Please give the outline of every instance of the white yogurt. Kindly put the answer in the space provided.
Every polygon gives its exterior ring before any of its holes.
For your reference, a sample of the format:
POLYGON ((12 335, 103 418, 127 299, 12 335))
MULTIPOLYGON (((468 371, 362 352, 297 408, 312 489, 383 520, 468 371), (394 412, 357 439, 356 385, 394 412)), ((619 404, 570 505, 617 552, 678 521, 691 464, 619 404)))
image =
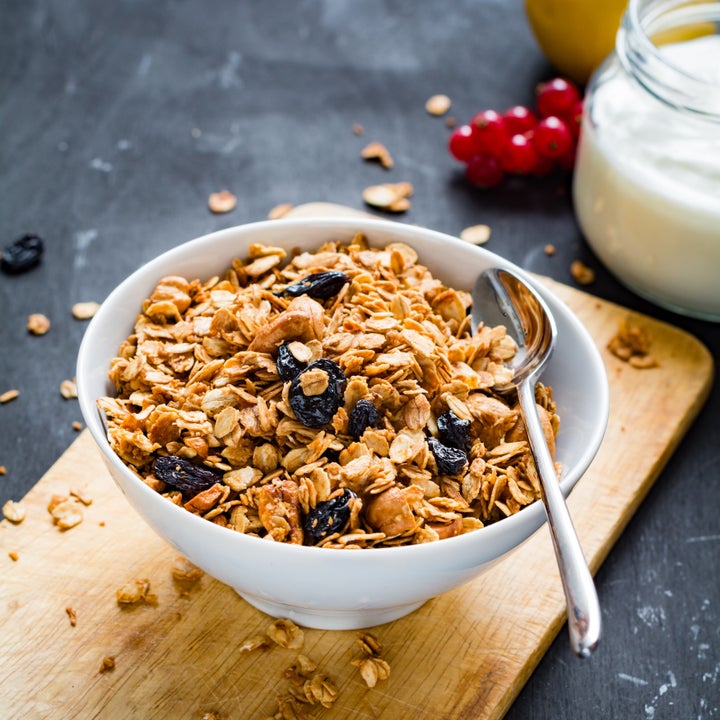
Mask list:
MULTIPOLYGON (((637 292, 679 311, 720 320, 720 125, 667 107, 642 88, 619 68, 600 82, 589 100, 592 122, 585 116, 574 180, 574 203, 581 229, 598 257, 623 282, 637 292)), ((662 47, 662 52, 673 65, 720 87, 720 36, 716 35, 662 47)))

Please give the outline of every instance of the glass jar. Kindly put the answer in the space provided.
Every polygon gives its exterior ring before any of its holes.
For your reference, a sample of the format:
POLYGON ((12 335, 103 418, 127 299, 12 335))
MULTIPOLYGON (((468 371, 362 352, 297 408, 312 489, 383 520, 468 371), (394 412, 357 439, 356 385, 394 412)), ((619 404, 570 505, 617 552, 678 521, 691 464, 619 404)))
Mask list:
POLYGON ((582 232, 598 257, 617 278, 636 293, 680 313, 720 322, 720 3, 672 0, 631 0, 617 36, 616 49, 595 72, 588 85, 573 187, 574 205, 582 232))

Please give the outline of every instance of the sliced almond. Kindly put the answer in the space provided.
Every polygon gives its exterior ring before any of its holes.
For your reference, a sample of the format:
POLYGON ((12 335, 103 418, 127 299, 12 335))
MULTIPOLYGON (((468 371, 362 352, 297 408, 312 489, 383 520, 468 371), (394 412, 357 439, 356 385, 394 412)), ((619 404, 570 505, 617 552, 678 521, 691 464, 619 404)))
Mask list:
POLYGON ((87 302, 79 302, 74 304, 72 308, 72 314, 76 319, 83 320, 90 319, 96 314, 100 307, 99 303, 92 301, 87 302))
POLYGON ((289 203, 283 203, 275 206, 269 211, 268 215, 268 219, 272 220, 279 219, 283 217, 289 213, 293 208, 293 204, 289 203))
POLYGON ((11 401, 15 399, 19 396, 20 392, 16 389, 12 389, 0 394, 0 405, 11 401))
POLYGON ((448 112, 451 106, 451 99, 446 95, 442 94, 432 95, 426 102, 425 108, 428 113, 435 116, 441 116, 448 112))
POLYGON ((361 157, 366 160, 377 160, 384 169, 391 169, 394 165, 394 161, 386 146, 379 142, 371 142, 362 149, 361 153, 361 157))
POLYGON ((211 193, 208 199, 208 206, 212 213, 225 213, 229 212, 235 208, 237 204, 237 199, 234 194, 227 190, 222 190, 222 191, 211 193))
POLYGON ((412 194, 414 189, 411 183, 407 182, 401 182, 399 183, 389 183, 367 187, 363 192, 363 200, 370 206, 394 212, 402 212, 410 208, 410 202, 408 199, 412 194))
POLYGON ((491 229, 488 225, 482 224, 477 224, 479 225, 470 226, 461 231, 460 238, 465 241, 472 244, 481 245, 485 243, 489 240, 491 233, 491 229))

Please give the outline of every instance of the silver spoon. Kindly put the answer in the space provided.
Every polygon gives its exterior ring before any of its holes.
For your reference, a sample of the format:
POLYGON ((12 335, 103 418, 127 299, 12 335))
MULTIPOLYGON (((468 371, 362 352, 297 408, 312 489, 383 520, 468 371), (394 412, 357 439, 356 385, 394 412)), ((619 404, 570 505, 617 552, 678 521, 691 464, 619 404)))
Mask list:
POLYGON ((598 645, 601 631, 601 619, 599 603, 595 587, 559 484, 553 461, 541 425, 535 401, 535 386, 541 370, 553 351, 557 333, 554 319, 542 298, 515 274, 503 269, 492 268, 480 274, 473 289, 472 324, 475 329, 481 322, 489 326, 504 325, 518 345, 518 351, 511 363, 514 379, 499 391, 516 387, 521 412, 543 491, 543 500, 568 608, 568 624, 571 647, 579 657, 588 657, 598 645))

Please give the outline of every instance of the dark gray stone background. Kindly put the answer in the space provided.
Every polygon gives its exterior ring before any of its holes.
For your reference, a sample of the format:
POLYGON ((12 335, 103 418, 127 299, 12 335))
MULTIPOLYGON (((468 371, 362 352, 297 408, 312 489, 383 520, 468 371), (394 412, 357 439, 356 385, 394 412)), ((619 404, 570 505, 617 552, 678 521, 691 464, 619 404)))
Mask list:
MULTIPOLYGON (((586 246, 574 220, 567 179, 517 180, 489 193, 470 188, 446 151, 447 128, 424 111, 425 99, 440 91, 454 99, 451 114, 464 121, 480 109, 532 102, 534 83, 552 74, 530 34, 520 0, 460 0, 446 3, 408 0, 192 1, 3 0, 0 6, 0 247, 26 232, 38 232, 48 243, 42 266, 20 277, 0 276, 0 391, 18 387, 21 398, 0 407, 0 462, 8 471, 0 480, 0 501, 21 498, 76 437, 70 423, 81 419, 77 403, 60 398, 59 382, 74 375, 75 356, 86 324, 70 317, 73 302, 102 299, 121 279, 157 253, 208 231, 263 218, 275 203, 326 200, 361 208, 361 189, 378 181, 409 180, 416 186, 413 207, 401 220, 452 233, 479 221, 493 227, 488 248, 530 269, 570 284, 569 263, 579 257, 598 270, 590 292, 677 324, 698 336, 719 358, 720 327, 667 313, 635 297, 609 277, 586 246), (397 160, 391 173, 359 159, 359 150, 371 139, 385 142, 397 160), (227 187, 238 195, 239 205, 231 214, 214 216, 206 208, 208 193, 227 187), (49 335, 33 338, 24 327, 31 312, 43 312, 53 321, 49 335), (554 258, 542 253, 547 241, 557 246, 554 258), (363 138, 350 132, 354 122, 365 126, 363 138)), ((602 646, 589 662, 572 656, 563 630, 506 716, 512 720, 720 718, 719 554, 720 407, 717 388, 596 577, 606 626, 602 646)))

